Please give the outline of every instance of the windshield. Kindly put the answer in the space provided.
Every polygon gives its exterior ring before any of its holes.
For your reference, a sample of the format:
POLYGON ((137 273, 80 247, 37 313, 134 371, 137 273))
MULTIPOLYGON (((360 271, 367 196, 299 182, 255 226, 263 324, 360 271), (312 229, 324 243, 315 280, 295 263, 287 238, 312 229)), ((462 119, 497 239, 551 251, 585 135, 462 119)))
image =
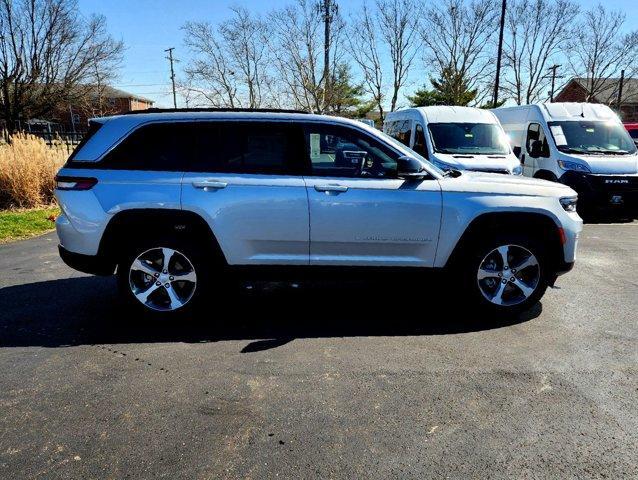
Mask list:
POLYGON ((614 122, 584 121, 572 121, 550 122, 548 124, 558 150, 570 153, 597 154, 632 154, 636 152, 636 147, 623 125, 614 122))
POLYGON ((376 131, 375 134, 381 136, 386 141, 391 144, 400 151, 405 153, 409 152, 409 155, 417 159, 425 164, 432 170, 436 172, 441 175, 445 175, 445 172, 436 166, 428 160, 416 152, 408 148, 403 144, 391 136, 381 131, 376 131))
POLYGON ((453 154, 480 155, 505 155, 511 152, 510 150, 507 138, 500 125, 495 124, 477 123, 432 123, 428 125, 434 149, 437 152, 453 154))

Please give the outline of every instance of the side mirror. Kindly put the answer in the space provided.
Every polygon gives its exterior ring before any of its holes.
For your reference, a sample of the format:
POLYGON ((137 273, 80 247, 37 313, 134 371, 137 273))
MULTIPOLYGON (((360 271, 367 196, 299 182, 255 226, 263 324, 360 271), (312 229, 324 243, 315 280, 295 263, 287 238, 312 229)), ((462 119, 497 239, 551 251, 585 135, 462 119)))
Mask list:
POLYGON ((409 180, 420 180, 424 178, 428 175, 421 162, 414 158, 409 156, 402 156, 397 159, 397 177, 409 180))
POLYGON ((531 144, 530 152, 529 153, 530 157, 535 158, 541 157, 543 153, 543 144, 544 143, 539 140, 533 140, 531 144))
POLYGON ((522 150, 520 146, 515 146, 517 147, 513 147, 513 153, 516 158, 520 158, 521 152, 522 150))

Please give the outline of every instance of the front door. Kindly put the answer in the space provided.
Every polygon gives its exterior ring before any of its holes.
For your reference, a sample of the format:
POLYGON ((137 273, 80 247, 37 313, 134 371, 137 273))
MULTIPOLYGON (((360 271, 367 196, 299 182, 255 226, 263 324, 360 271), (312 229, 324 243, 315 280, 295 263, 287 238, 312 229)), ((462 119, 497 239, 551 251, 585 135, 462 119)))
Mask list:
POLYGON ((397 152, 365 132, 349 127, 324 124, 307 124, 305 128, 306 147, 310 165, 310 174, 305 177, 308 194, 310 218, 310 264, 326 265, 381 266, 433 266, 441 217, 441 196, 439 184, 435 179, 408 181, 397 178, 397 152))

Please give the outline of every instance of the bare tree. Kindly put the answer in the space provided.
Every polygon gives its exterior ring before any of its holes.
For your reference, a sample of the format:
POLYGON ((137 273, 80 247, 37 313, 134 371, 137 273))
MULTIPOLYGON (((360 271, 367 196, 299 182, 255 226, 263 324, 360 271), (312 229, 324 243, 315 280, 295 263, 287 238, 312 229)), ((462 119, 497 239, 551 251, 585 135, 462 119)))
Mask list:
POLYGON ((348 45, 350 54, 361 71, 363 75, 365 90, 370 95, 379 114, 382 123, 385 115, 383 103, 385 99, 384 90, 384 78, 382 64, 383 55, 381 48, 376 18, 365 3, 364 3, 358 16, 352 19, 351 25, 348 36, 349 41, 348 45))
POLYGON ((329 97, 333 93, 327 86, 332 78, 336 77, 337 67, 342 63, 343 53, 342 42, 343 22, 338 13, 332 13, 326 17, 316 3, 310 0, 298 0, 296 3, 271 13, 269 21, 273 29, 272 35, 269 40, 269 45, 274 57, 279 80, 282 84, 281 95, 286 98, 285 103, 300 108, 315 112, 322 113, 335 101, 329 97), (325 19, 333 23, 327 30, 329 37, 329 51, 327 56, 325 50, 325 42, 319 32, 325 29, 325 19), (328 57, 330 64, 326 70, 324 63, 328 57))
MULTIPOLYGON (((608 91, 607 80, 618 76, 622 69, 626 69, 626 75, 630 76, 638 71, 638 64, 635 60, 638 56, 638 30, 627 34, 622 33, 626 16, 621 11, 607 11, 601 4, 585 12, 583 18, 576 31, 569 48, 569 56, 570 64, 575 75, 586 78, 587 82, 587 99, 591 100, 598 95, 608 91)), ((609 95, 613 96, 615 92, 609 90, 609 95)), ((603 100, 608 102, 612 98, 603 100)))
POLYGON ((270 60, 268 56, 267 43, 268 30, 266 22, 254 17, 244 8, 236 7, 231 9, 233 17, 216 27, 207 22, 189 22, 182 27, 186 34, 185 44, 195 53, 196 57, 185 69, 190 84, 202 86, 199 88, 191 87, 191 91, 198 93, 215 106, 259 108, 268 102, 267 94, 271 79, 269 73, 270 60))
POLYGON ((421 25, 421 36, 426 47, 425 63, 434 68, 433 77, 442 76, 444 72, 450 71, 464 79, 469 90, 477 89, 479 93, 475 101, 479 103, 489 94, 493 75, 492 65, 494 58, 490 55, 493 44, 493 36, 497 31, 497 21, 500 9, 496 6, 494 0, 472 0, 468 2, 461 0, 445 0, 432 7, 426 8, 425 20, 421 25))
POLYGON ((105 17, 94 16, 85 21, 78 13, 77 2, 73 0, 0 0, 0 87, 2 111, 9 132, 14 131, 20 119, 51 116, 52 112, 64 105, 76 103, 83 97, 95 91, 93 84, 98 76, 102 83, 114 73, 119 62, 124 48, 122 42, 115 41, 107 32, 105 17))
POLYGON ((408 75, 420 46, 418 39, 417 21, 420 16, 420 4, 413 0, 377 0, 378 24, 381 38, 389 50, 392 70, 392 90, 390 104, 391 112, 396 109, 400 91, 405 85, 408 79, 408 75))
POLYGON ((509 5, 506 21, 507 33, 504 48, 504 63, 507 74, 503 80, 502 90, 508 95, 512 96, 519 105, 524 103, 528 104, 537 101, 543 96, 551 81, 547 69, 558 56, 562 54, 567 42, 573 34, 573 25, 579 11, 577 4, 570 0, 516 0, 509 5))

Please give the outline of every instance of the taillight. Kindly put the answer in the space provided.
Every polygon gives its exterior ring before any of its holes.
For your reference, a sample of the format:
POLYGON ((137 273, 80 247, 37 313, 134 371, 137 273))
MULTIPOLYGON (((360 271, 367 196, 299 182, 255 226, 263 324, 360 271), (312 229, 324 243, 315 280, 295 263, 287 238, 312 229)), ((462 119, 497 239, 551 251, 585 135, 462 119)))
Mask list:
POLYGON ((61 190, 88 190, 97 184, 98 180, 93 177, 80 177, 60 176, 56 176, 55 179, 56 189, 61 190))

